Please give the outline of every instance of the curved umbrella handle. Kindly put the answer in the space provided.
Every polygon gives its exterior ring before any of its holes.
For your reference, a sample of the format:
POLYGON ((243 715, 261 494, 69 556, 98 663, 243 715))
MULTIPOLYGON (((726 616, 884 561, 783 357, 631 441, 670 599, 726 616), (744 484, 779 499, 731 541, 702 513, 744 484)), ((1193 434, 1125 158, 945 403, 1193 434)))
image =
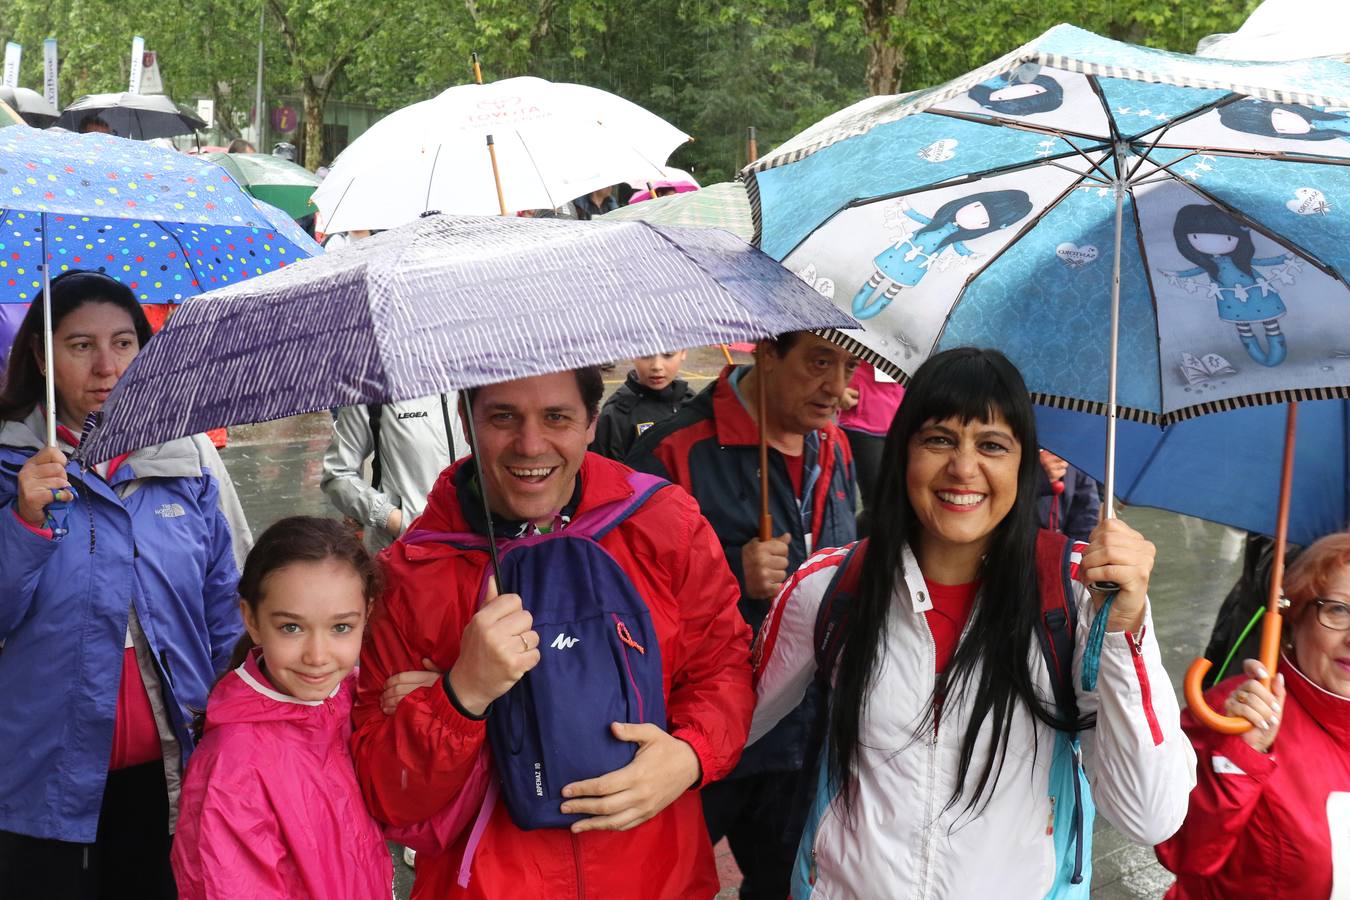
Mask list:
POLYGON ((1244 733, 1252 728, 1252 723, 1243 718, 1224 715, 1212 710, 1205 699, 1202 684, 1203 679, 1212 666, 1212 661, 1202 657, 1194 660, 1185 674, 1183 686, 1185 698, 1191 714, 1204 725, 1215 732, 1232 735, 1244 733))

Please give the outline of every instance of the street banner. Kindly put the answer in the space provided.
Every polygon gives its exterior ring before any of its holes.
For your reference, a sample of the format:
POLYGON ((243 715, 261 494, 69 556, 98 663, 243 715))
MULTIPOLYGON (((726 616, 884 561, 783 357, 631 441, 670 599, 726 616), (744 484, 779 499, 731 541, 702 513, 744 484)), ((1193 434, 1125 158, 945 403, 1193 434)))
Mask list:
POLYGON ((44 97, 54 107, 60 109, 59 99, 57 39, 49 38, 44 41, 43 47, 44 57, 44 97))
POLYGON ((11 41, 6 43, 3 67, 3 85, 12 88, 18 87, 19 72, 22 49, 20 44, 11 41))
POLYGON ((141 87, 145 50, 144 39, 138 35, 133 38, 130 65, 130 74, 128 92, 135 94, 140 93, 141 87))
POLYGON ((142 79, 140 92, 144 94, 162 94, 164 91, 159 69, 156 52, 152 50, 143 53, 142 79))

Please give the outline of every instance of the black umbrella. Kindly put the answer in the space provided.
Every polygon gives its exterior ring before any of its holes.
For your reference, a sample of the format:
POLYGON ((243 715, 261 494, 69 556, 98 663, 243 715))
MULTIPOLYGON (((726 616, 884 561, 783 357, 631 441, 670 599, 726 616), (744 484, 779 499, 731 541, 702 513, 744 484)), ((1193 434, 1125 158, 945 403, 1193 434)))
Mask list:
POLYGON ((104 122, 118 136, 140 140, 190 134, 207 127, 206 123, 192 113, 179 108, 171 99, 163 95, 146 95, 122 92, 84 96, 67 107, 61 114, 57 124, 70 130, 78 132, 87 120, 96 117, 104 122))
POLYGON ((29 125, 36 128, 45 128, 55 123, 59 116, 59 111, 40 94, 32 89, 0 86, 0 100, 10 106, 29 125))

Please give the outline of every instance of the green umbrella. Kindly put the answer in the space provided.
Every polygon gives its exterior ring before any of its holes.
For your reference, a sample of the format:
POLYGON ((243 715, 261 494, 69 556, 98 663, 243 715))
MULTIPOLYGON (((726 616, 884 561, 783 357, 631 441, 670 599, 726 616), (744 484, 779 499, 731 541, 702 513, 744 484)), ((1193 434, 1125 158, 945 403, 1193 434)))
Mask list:
POLYGON ((722 228, 749 242, 753 239, 754 229, 744 182, 726 182, 712 185, 698 190, 644 201, 618 209, 601 217, 605 219, 630 219, 646 221, 655 224, 695 227, 722 228))
POLYGON ((203 153, 203 158, 222 167, 251 195, 282 210, 297 220, 316 211, 309 202, 310 197, 322 181, 319 177, 293 162, 272 155, 240 153, 203 153))

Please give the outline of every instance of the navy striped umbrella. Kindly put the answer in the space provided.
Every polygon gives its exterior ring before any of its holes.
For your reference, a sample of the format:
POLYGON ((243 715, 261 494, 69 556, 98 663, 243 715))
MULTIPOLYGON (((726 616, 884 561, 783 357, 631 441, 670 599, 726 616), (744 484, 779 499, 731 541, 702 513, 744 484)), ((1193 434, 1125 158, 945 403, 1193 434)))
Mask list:
POLYGON ((97 460, 208 429, 350 405, 406 399, 680 348, 746 340, 797 330, 857 327, 857 323, 768 256, 723 230, 664 227, 646 223, 433 215, 356 244, 187 301, 127 369, 107 403, 103 423, 84 448, 86 459, 97 460))

